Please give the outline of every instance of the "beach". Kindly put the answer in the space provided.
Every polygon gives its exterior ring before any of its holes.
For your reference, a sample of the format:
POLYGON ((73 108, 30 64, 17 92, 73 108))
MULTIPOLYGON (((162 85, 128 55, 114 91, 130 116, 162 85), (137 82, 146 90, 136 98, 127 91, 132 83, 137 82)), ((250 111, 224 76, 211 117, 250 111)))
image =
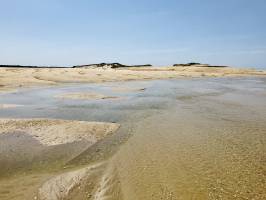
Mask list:
POLYGON ((66 83, 96 83, 116 81, 145 80, 149 80, 173 78, 192 77, 221 77, 262 76, 266 76, 266 71, 261 71, 253 69, 249 69, 228 67, 197 67, 192 66, 188 67, 138 67, 122 68, 112 69, 94 68, 90 69, 82 68, 25 68, 18 68, 14 67, 10 68, 2 67, 0 69, 0 92, 13 91, 20 87, 41 86, 54 85, 66 83))
POLYGON ((109 200, 164 199, 174 200, 183 199, 266 199, 265 189, 266 117, 266 72, 252 69, 209 67, 133 67, 122 69, 93 69, 77 68, 63 69, 0 68, 0 199, 7 200, 33 199, 46 200, 72 199, 109 200))

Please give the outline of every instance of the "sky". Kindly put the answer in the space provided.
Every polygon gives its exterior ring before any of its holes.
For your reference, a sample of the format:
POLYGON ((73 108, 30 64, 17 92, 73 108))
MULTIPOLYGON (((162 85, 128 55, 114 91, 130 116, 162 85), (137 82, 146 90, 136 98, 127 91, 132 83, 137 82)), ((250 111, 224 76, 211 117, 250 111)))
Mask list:
POLYGON ((177 63, 198 62, 219 65, 233 65, 231 66, 266 68, 266 0, 0 0, 0 64, 40 65, 67 66, 104 62, 119 62, 125 64, 138 64, 171 65, 177 63))

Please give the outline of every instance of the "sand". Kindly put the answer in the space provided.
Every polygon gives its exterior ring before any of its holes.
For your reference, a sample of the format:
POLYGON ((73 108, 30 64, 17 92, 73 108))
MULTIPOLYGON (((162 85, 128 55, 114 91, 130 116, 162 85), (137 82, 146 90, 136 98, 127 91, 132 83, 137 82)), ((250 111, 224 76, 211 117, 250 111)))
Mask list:
MULTIPOLYGON (((118 133, 131 135, 128 141, 119 147, 116 152, 112 148, 119 143, 117 139, 104 141, 101 145, 94 143, 101 139, 119 128, 119 124, 92 122, 46 119, 0 119, 0 134, 7 135, 14 132, 15 142, 20 140, 18 134, 27 134, 40 142, 45 149, 59 147, 54 145, 69 143, 82 140, 89 141, 92 146, 81 148, 80 143, 75 143, 47 155, 53 159, 45 164, 46 157, 40 160, 33 159, 26 160, 23 156, 24 152, 19 154, 24 165, 18 165, 16 159, 14 163, 22 169, 20 176, 16 174, 0 181, 0 199, 36 199, 30 197, 34 196, 38 199, 92 199, 96 200, 105 199, 113 199, 117 200, 128 199, 209 199, 265 199, 265 172, 263 163, 265 148, 265 95, 264 79, 251 87, 252 83, 249 79, 241 83, 241 79, 217 81, 204 79, 197 83, 185 85, 180 80, 170 85, 167 81, 143 91, 146 104, 135 99, 131 103, 135 104, 121 122, 124 129, 118 133), (54 160, 62 150, 71 152, 76 148, 80 148, 61 161, 55 171, 54 160), (159 102, 165 107, 158 107, 158 98, 154 100, 154 91, 158 91, 158 97, 164 96, 159 102), (34 164, 39 163, 45 168, 32 168, 32 160, 34 164), (82 194, 86 194, 86 198, 81 198, 82 194), (26 167, 29 162, 30 172, 26 167), (38 169, 45 169, 46 174, 38 169), (173 95, 177 95, 178 102, 173 95), (210 89, 210 85, 216 87, 210 89), (218 82, 220 87, 215 86, 218 82)), ((16 154, 20 148, 18 142, 15 146, 9 145, 12 154, 16 154)), ((131 89, 122 86, 116 89, 124 92, 131 89)), ((28 157, 42 156, 49 151, 45 151, 28 157)), ((32 149, 31 145, 36 143, 30 143, 25 147, 32 149)), ((121 112, 113 112, 115 118, 121 112)), ((66 117, 64 112, 58 114, 62 117, 66 117)), ((131 82, 133 87, 137 88, 135 82, 131 82)), ((3 150, 2 157, 8 155, 3 150)), ((105 112, 103 108, 96 112, 105 112)), ((15 165, 8 165, 17 170, 15 165)), ((85 93, 79 93, 78 98, 85 93)), ((142 84, 139 89, 144 88, 142 84)), ((0 165, 3 170, 4 165, 0 165)), ((11 160, 10 156, 7 160, 11 160)))
POLYGON ((229 68, 209 67, 152 67, 154 68, 146 67, 139 67, 133 68, 117 69, 96 69, 74 68, 65 69, 67 68, 60 69, 56 68, 50 69, 46 68, 42 69, 38 68, 0 68, 0 91, 5 92, 12 91, 20 87, 39 86, 55 85, 62 83, 95 83, 111 81, 143 80, 152 79, 165 79, 169 78, 192 77, 203 77, 201 76, 210 77, 237 76, 266 76, 266 71, 259 71, 252 69, 229 68))
POLYGON ((38 190, 37 199, 42 200, 57 200, 67 198, 70 192, 79 186, 87 179, 93 174, 94 170, 102 166, 103 164, 104 163, 99 163, 80 169, 60 174, 50 179, 43 184, 38 190))
POLYGON ((122 92, 120 93, 125 92, 127 93, 128 92, 141 92, 146 90, 146 88, 136 88, 132 87, 134 88, 128 87, 115 87, 111 89, 113 90, 111 91, 116 92, 122 92))
POLYGON ((96 93, 68 93, 64 94, 58 95, 56 97, 64 99, 68 99, 81 100, 98 100, 103 99, 101 100, 106 99, 118 99, 121 97, 111 96, 107 96, 102 94, 96 93))
POLYGON ((113 133, 119 128, 119 124, 113 123, 94 122, 76 121, 65 120, 47 119, 0 119, 0 134, 16 132, 27 133, 42 144, 47 146, 63 144, 67 143, 71 143, 77 141, 85 140, 89 142, 94 143, 108 135, 113 133))
POLYGON ((0 109, 3 109, 14 108, 22 106, 23 105, 11 104, 0 104, 0 109))

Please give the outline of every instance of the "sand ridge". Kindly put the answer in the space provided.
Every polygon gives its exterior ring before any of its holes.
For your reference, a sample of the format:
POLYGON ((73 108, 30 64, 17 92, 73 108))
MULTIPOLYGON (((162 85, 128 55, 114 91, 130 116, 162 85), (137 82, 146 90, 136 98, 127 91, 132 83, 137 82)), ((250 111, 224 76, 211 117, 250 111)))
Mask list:
POLYGON ((0 134, 6 134, 14 132, 22 132, 28 134, 37 140, 42 144, 47 146, 63 144, 67 143, 71 143, 77 141, 85 140, 93 144, 94 143, 102 139, 106 136, 115 132, 120 126, 119 124, 113 123, 96 122, 76 121, 67 120, 49 119, 0 119, 0 134))
POLYGON ((58 98, 65 99, 82 100, 97 100, 112 99, 112 100, 116 99, 120 99, 120 97, 114 96, 107 96, 103 94, 98 93, 86 92, 77 92, 73 93, 70 93, 62 94, 55 96, 58 98))
POLYGON ((67 198, 70 192, 78 186, 82 184, 82 182, 89 178, 94 172, 96 170, 104 165, 104 163, 98 163, 93 165, 92 165, 76 170, 64 173, 58 175, 53 177, 45 182, 38 190, 37 199, 44 200, 57 200, 67 198))

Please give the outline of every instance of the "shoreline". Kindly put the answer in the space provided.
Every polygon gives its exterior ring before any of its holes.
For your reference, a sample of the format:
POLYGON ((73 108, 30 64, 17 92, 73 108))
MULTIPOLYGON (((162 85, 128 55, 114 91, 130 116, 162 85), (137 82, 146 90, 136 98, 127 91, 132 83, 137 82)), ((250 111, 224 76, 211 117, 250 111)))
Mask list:
POLYGON ((114 69, 92 68, 22 68, 14 67, 10 68, 4 67, 0 67, 0 92, 3 93, 17 91, 15 89, 36 86, 52 86, 67 83, 94 83, 113 82, 139 80, 155 80, 160 79, 183 78, 215 77, 236 77, 253 76, 266 77, 266 70, 245 69, 228 67, 224 68, 218 67, 200 67, 190 66, 188 67, 140 67, 120 68, 114 69))

